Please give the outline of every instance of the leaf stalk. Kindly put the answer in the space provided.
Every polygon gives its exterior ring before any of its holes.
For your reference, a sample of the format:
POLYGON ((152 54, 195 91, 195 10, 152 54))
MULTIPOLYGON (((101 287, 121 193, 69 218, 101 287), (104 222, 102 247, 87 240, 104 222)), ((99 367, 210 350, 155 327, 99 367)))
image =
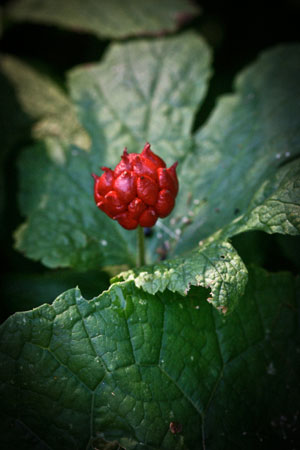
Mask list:
POLYGON ((141 267, 141 266, 145 265, 145 252, 144 235, 144 231, 143 227, 139 226, 138 225, 137 232, 137 241, 138 245, 137 258, 137 267, 141 267))

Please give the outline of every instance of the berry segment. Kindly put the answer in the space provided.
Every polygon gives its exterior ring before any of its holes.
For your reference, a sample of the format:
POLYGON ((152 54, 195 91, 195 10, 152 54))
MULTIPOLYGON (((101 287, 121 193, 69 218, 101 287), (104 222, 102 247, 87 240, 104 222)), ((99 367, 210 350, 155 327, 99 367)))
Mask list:
POLYGON ((106 167, 100 167, 105 172, 100 176, 93 174, 94 182, 94 197, 97 207, 105 213, 111 218, 118 221, 121 226, 128 230, 135 229, 139 225, 142 227, 150 227, 154 226, 158 218, 162 218, 168 216, 174 208, 176 198, 178 191, 178 181, 176 173, 177 162, 173 164, 170 168, 166 168, 165 162, 157 155, 151 151, 149 142, 145 144, 141 154, 133 153, 129 154, 125 148, 121 157, 121 161, 117 165, 114 170, 106 167))

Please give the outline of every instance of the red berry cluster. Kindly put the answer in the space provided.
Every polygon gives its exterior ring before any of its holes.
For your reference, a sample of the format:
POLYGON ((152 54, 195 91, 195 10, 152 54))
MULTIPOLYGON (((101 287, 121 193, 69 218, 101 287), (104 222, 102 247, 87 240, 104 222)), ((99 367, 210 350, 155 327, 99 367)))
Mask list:
POLYGON ((111 218, 118 221, 121 226, 127 229, 134 229, 139 225, 143 227, 153 227, 159 217, 163 218, 169 215, 173 209, 175 204, 175 200, 178 190, 178 182, 176 172, 177 161, 169 169, 163 160, 150 150, 150 145, 148 142, 140 154, 134 153, 128 154, 126 147, 119 163, 115 168, 114 171, 106 167, 100 167, 104 172, 101 176, 93 175, 95 181, 94 188, 94 196, 97 206, 111 218))

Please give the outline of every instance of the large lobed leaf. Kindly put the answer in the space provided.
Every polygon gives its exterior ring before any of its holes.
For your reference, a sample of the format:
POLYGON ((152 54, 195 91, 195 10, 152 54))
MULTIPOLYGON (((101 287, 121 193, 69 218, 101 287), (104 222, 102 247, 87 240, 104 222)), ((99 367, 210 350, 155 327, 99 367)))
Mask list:
POLYGON ((22 185, 20 203, 23 212, 30 217, 29 222, 17 232, 17 247, 31 258, 38 259, 50 267, 65 266, 84 268, 110 264, 135 264, 135 234, 124 230, 96 208, 93 198, 93 183, 91 175, 100 166, 116 166, 125 145, 131 151, 141 151, 147 139, 151 140, 154 149, 165 157, 169 165, 187 152, 191 144, 190 133, 194 114, 206 91, 209 72, 210 52, 203 40, 194 34, 189 33, 179 37, 112 45, 103 63, 71 71, 70 80, 72 95, 79 108, 79 115, 92 140, 91 152, 84 152, 74 146, 66 148, 57 140, 26 150, 21 160, 21 181, 22 185), (199 57, 197 61, 193 60, 196 53, 199 57), (186 85, 186 80, 192 81, 186 85))
MULTIPOLYGON (((265 200, 272 190, 277 190, 277 196, 286 195, 287 184, 275 186, 283 176, 275 174, 279 169, 300 154, 300 89, 298 81, 298 75, 300 68, 300 46, 291 44, 274 48, 262 54, 255 63, 240 73, 235 82, 235 93, 221 98, 208 121, 195 135, 196 145, 195 152, 188 154, 181 168, 181 188, 175 214, 179 222, 184 217, 189 217, 192 222, 184 231, 184 235, 178 243, 176 251, 180 253, 194 247, 196 242, 209 236, 242 215, 247 214, 265 200), (259 193, 264 186, 269 186, 263 197, 259 193), (255 206, 252 199, 256 195, 255 206)), ((296 167, 291 166, 290 173, 286 178, 290 177, 288 188, 295 204, 295 214, 298 215, 299 196, 297 185, 299 181, 298 162, 295 161, 296 167)), ((269 203, 261 210, 260 219, 261 224, 269 220, 269 215, 281 214, 275 205, 269 203)), ((282 233, 297 232, 284 226, 272 231, 282 233)), ((257 224, 250 220, 244 230, 257 229, 257 224)), ((233 226, 229 235, 233 235, 239 231, 233 226)), ((280 174, 286 174, 288 169, 283 169, 280 174)), ((265 231, 270 232, 271 228, 265 227, 265 231)), ((299 225, 295 226, 299 234, 299 225)))
POLYGON ((108 291, 90 301, 85 300, 77 288, 63 294, 51 305, 45 305, 26 313, 17 313, 1 326, 1 360, 0 373, 2 402, 1 439, 4 448, 16 447, 22 443, 22 448, 65 449, 94 449, 100 439, 115 440, 128 449, 209 449, 261 448, 271 448, 273 442, 287 442, 293 448, 293 427, 297 426, 297 408, 300 397, 298 379, 299 353, 293 340, 298 332, 294 280, 289 274, 270 274, 259 269, 251 269, 246 292, 235 311, 225 319, 207 303, 198 288, 191 291, 184 303, 181 296, 166 291, 162 294, 150 295, 128 282, 113 285, 108 291), (173 421, 181 430, 178 435, 171 432, 173 421), (276 424, 282 421, 283 416, 286 421, 278 429, 276 424))
POLYGON ((64 27, 76 32, 89 32, 103 38, 122 38, 137 35, 154 35, 174 31, 183 23, 198 15, 201 9, 187 0, 151 0, 151 2, 135 0, 112 0, 108 1, 102 0, 87 0, 83 2, 79 0, 64 0, 63 4, 60 0, 15 0, 6 10, 9 18, 19 21, 24 21, 42 23, 64 27))

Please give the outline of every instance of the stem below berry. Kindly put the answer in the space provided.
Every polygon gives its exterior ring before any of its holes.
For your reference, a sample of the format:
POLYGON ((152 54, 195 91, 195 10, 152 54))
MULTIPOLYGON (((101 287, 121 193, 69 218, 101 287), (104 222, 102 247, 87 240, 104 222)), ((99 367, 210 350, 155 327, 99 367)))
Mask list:
POLYGON ((138 225, 137 232, 138 249, 137 258, 137 267, 141 267, 141 266, 145 265, 145 255, 144 236, 144 231, 143 227, 139 226, 138 225))

